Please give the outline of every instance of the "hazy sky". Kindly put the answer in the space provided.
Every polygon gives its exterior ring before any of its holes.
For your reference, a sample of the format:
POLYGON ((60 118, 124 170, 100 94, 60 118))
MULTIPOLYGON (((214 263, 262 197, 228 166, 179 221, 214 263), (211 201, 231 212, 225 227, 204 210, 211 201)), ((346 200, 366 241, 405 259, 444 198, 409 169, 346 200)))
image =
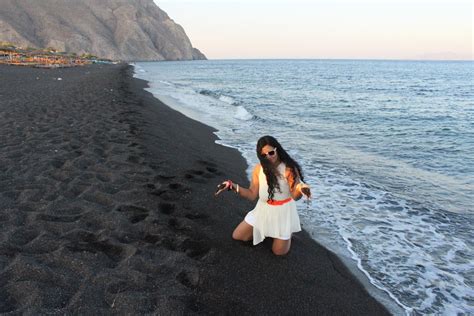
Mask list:
POLYGON ((154 0, 160 8, 167 12, 174 21, 183 26, 193 45, 201 50, 209 59, 242 58, 354 58, 387 59, 473 59, 473 6, 471 1, 461 0, 239 0, 154 0))

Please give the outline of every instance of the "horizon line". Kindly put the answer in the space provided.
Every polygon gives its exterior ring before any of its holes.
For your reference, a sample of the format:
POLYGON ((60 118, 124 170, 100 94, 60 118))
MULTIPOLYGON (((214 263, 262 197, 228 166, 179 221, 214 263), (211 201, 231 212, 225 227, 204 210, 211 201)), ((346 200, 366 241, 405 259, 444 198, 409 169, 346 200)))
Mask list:
MULTIPOLYGON (((382 58, 207 58, 208 61, 221 60, 282 60, 324 60, 347 61, 358 61, 356 60, 363 61, 407 61, 428 62, 474 62, 474 58, 472 59, 404 59, 386 58, 388 59, 382 58)), ((196 60, 155 60, 160 62, 173 61, 198 61, 196 60)), ((134 62, 144 62, 138 60, 134 62)), ((200 61, 206 61, 205 59, 200 61)))

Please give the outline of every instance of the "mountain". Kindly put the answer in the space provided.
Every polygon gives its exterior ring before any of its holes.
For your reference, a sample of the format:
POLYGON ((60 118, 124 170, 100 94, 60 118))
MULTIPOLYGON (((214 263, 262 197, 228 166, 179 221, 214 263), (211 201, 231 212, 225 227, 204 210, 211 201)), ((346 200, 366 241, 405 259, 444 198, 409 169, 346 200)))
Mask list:
POLYGON ((157 60, 184 60, 207 59, 198 49, 193 47, 183 28, 175 22, 151 0, 0 0, 0 41, 10 42, 23 47, 27 46, 44 48, 51 47, 61 51, 74 52, 78 54, 89 53, 100 57, 118 60, 132 61, 157 60))

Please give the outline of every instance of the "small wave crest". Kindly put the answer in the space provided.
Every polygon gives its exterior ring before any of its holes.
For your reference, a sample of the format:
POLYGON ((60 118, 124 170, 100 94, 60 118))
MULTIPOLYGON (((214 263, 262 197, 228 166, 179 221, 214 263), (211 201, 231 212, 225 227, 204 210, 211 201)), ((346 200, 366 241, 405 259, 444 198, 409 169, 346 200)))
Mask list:
POLYGON ((248 112, 243 106, 238 106, 235 114, 234 117, 240 120, 248 121, 249 120, 253 119, 253 115, 248 112))
POLYGON ((201 89, 203 90, 199 90, 198 93, 205 96, 208 96, 226 103, 232 105, 238 105, 241 103, 234 98, 230 96, 217 92, 206 89, 201 89))
POLYGON ((237 103, 237 101, 231 97, 223 95, 222 94, 219 98, 219 100, 223 101, 224 102, 232 105, 236 105, 237 103))
POLYGON ((197 92, 201 95, 207 96, 220 101, 226 104, 236 106, 235 109, 235 113, 233 117, 239 120, 248 121, 254 119, 254 116, 243 106, 236 100, 232 97, 221 93, 206 89, 202 89, 197 92))
POLYGON ((139 65, 135 64, 134 64, 135 70, 136 72, 141 73, 145 73, 148 72, 139 65))
POLYGON ((163 80, 159 80, 159 82, 168 86, 172 86, 174 85, 170 82, 163 80))
POLYGON ((146 70, 144 69, 139 65, 135 63, 131 63, 128 65, 133 66, 134 70, 133 78, 134 77, 141 77, 138 75, 142 75, 146 73, 146 70))

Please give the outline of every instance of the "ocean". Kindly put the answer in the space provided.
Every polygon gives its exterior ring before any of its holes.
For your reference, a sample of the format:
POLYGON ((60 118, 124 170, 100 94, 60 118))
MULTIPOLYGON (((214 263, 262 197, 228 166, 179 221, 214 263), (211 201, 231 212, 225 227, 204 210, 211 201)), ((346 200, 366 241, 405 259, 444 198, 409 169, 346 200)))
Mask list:
POLYGON ((215 128, 221 144, 238 149, 249 163, 248 175, 257 162, 255 146, 259 136, 270 135, 276 137, 287 151, 302 165, 306 182, 312 186, 313 203, 297 202, 303 226, 316 240, 343 258, 348 258, 373 287, 384 293, 408 315, 436 314, 447 315, 474 314, 474 62, 349 60, 218 60, 184 62, 141 62, 135 64, 135 76, 150 82, 149 91, 169 106, 192 118, 215 128))

